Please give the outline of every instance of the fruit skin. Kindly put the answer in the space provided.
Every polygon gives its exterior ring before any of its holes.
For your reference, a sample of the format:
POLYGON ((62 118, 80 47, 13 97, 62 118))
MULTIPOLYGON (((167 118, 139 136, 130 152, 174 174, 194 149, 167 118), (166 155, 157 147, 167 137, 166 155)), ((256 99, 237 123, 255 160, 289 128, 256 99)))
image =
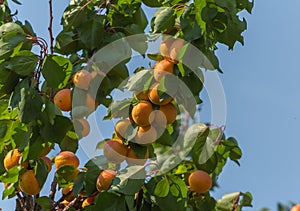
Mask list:
POLYGON ((178 52, 179 54, 180 49, 184 46, 185 42, 183 39, 176 39, 172 44, 169 51, 170 53, 170 57, 173 62, 174 63, 178 63, 179 57, 178 52))
POLYGON ((141 145, 148 145, 154 142, 157 138, 157 132, 155 128, 151 126, 148 126, 144 127, 139 127, 135 138, 136 143, 137 143, 141 145))
POLYGON ((174 64, 168 60, 164 59, 166 60, 162 60, 156 63, 154 67, 154 78, 158 83, 162 78, 162 77, 166 75, 167 74, 173 74, 174 70, 174 64))
POLYGON ((160 106, 159 110, 155 114, 155 123, 159 126, 165 126, 165 122, 167 124, 172 124, 176 119, 177 114, 177 110, 175 106, 171 103, 168 103, 168 104, 160 106))
POLYGON ((47 166, 47 171, 50 172, 52 168, 52 162, 50 158, 46 157, 42 157, 41 159, 45 161, 47 166))
POLYGON ((96 197, 97 196, 92 196, 87 198, 83 201, 82 206, 83 209, 85 207, 93 204, 96 197))
POLYGON ((159 83, 155 83, 151 86, 148 96, 151 102, 156 105, 165 105, 171 102, 173 99, 172 97, 168 97, 163 99, 160 99, 158 91, 159 91, 158 89, 159 83))
POLYGON ((127 147, 124 145, 123 144, 121 140, 109 140, 105 142, 103 150, 103 153, 107 160, 112 163, 118 164, 124 161, 126 157, 127 153, 127 147))
POLYGON ((103 170, 99 175, 97 179, 96 186, 96 187, 99 192, 104 190, 108 190, 110 188, 110 184, 111 186, 113 180, 116 176, 117 175, 115 171, 111 170, 103 170))
POLYGON ((172 37, 167 37, 169 38, 165 38, 160 44, 160 52, 162 56, 164 56, 165 59, 169 59, 170 57, 170 50, 172 43, 176 40, 172 37))
POLYGON ((81 70, 75 73, 73 78, 73 82, 75 86, 76 87, 84 90, 88 90, 89 89, 90 81, 92 80, 92 76, 88 71, 84 70, 81 70))
POLYGON ((148 95, 148 91, 136 91, 135 90, 134 95, 138 100, 149 100, 148 95))
POLYGON ((87 120, 85 119, 76 119, 75 121, 81 122, 80 123, 82 127, 81 134, 82 137, 86 137, 90 132, 90 126, 87 120))
POLYGON ((139 103, 133 106, 132 113, 132 118, 135 123, 139 126, 146 126, 150 125, 151 121, 151 113, 153 112, 153 108, 151 103, 147 101, 140 101, 139 103))
POLYGON ((199 194, 207 192, 212 186, 212 180, 209 174, 204 171, 200 170, 194 171, 196 172, 191 173, 188 179, 189 184, 190 186, 190 190, 199 193, 199 194))
POLYGON ((77 168, 79 165, 79 160, 77 156, 72 152, 68 151, 62 151, 56 156, 54 162, 56 166, 56 169, 58 169, 62 166, 67 165, 71 165, 75 168, 77 168))
POLYGON ((126 119, 121 119, 123 120, 119 120, 116 124, 114 128, 114 131, 118 138, 123 139, 127 138, 126 137, 127 131, 128 128, 131 124, 130 120, 126 119))
POLYGON ((128 165, 144 165, 149 157, 149 153, 148 150, 147 150, 144 158, 139 157, 129 146, 128 151, 128 153, 126 159, 126 163, 127 161, 128 165))
POLYGON ((59 91, 58 91, 54 97, 54 104, 59 107, 62 111, 70 111, 72 108, 71 91, 70 89, 63 89, 59 91))
POLYGON ((40 184, 39 183, 37 179, 33 170, 27 170, 20 176, 19 181, 19 186, 22 192, 23 192, 29 195, 34 195, 38 194, 41 190, 40 184))
POLYGON ((98 104, 89 92, 86 94, 86 101, 85 105, 88 109, 89 107, 90 112, 95 111, 97 109, 98 105, 98 104))
POLYGON ((293 206, 290 211, 300 211, 300 204, 297 204, 293 206))
MULTIPOLYGON (((7 154, 4 159, 4 166, 7 171, 13 167, 19 165, 19 162, 22 156, 22 153, 19 152, 18 149, 13 149, 15 150, 10 150, 7 154)), ((28 165, 28 163, 27 162, 23 162, 20 164, 26 168, 28 165)))

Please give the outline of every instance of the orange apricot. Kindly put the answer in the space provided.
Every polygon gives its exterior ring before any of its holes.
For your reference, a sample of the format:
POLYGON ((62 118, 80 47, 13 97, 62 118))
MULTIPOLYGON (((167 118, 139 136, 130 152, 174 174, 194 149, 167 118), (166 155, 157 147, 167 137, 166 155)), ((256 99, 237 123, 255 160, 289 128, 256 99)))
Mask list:
POLYGON ((136 143, 137 143, 141 145, 148 145, 154 142, 157 138, 157 132, 155 128, 151 126, 148 126, 144 127, 139 127, 135 138, 136 143))
POLYGON ((56 156, 54 162, 56 166, 56 169, 58 169, 63 166, 68 165, 70 165, 76 168, 79 166, 79 160, 78 158, 73 152, 69 151, 62 151, 56 156))
POLYGON ((58 91, 54 97, 54 104, 58 107, 63 111, 70 111, 72 107, 71 96, 71 90, 69 89, 63 89, 59 91, 58 91))
POLYGON ((40 193, 41 189, 40 185, 37 179, 33 170, 27 170, 20 176, 19 181, 19 186, 22 192, 23 192, 29 195, 35 195, 39 193, 40 193))
POLYGON ((129 146, 128 151, 128 153, 126 159, 126 163, 127 161, 128 165, 144 165, 149 157, 149 153, 147 149, 145 156, 144 157, 144 158, 139 157, 135 152, 136 151, 132 150, 129 146))
POLYGON ((73 82, 75 86, 76 87, 82 89, 87 90, 89 89, 90 81, 92 80, 92 76, 91 75, 88 71, 84 70, 81 70, 75 73, 73 78, 73 82))
POLYGON ((113 180, 116 176, 117 175, 115 171, 111 170, 103 170, 99 175, 97 179, 96 186, 96 187, 99 192, 104 190, 108 190, 109 189, 111 185, 113 180))
POLYGON ((127 153, 127 147, 124 145, 123 144, 121 140, 117 140, 109 140, 105 142, 103 150, 103 153, 107 160, 112 163, 118 164, 124 161, 126 157, 127 153))
POLYGON ((174 70, 174 64, 168 60, 164 59, 166 60, 162 60, 156 63, 154 67, 154 78, 158 83, 162 78, 162 77, 166 75, 167 74, 173 74, 174 70))
POLYGON ((190 190, 201 194, 207 192, 212 186, 212 180, 210 176, 207 172, 201 170, 197 170, 189 175, 188 180, 190 186, 190 190))
POLYGON ((151 113, 153 112, 153 108, 151 103, 147 101, 140 101, 140 102, 133 106, 132 112, 131 115, 134 122, 139 126, 146 126, 150 125, 151 121, 151 113))
MULTIPOLYGON (((22 158, 22 153, 19 152, 18 149, 13 149, 15 150, 10 150, 7 154, 4 159, 4 166, 6 170, 8 170, 15 166, 19 165, 19 163, 22 158)), ((29 166, 28 165, 28 163, 26 162, 22 162, 21 165, 25 167, 29 166)))
POLYGON ((127 135, 127 130, 128 128, 131 124, 130 120, 126 119, 121 119, 123 120, 119 120, 116 124, 114 128, 114 131, 118 138, 119 137, 121 139, 125 139, 127 135))
POLYGON ((151 87, 149 93, 149 95, 148 96, 151 102, 156 105, 165 105, 171 102, 173 99, 172 97, 168 97, 163 99, 161 99, 158 92, 160 91, 158 89, 159 83, 154 83, 151 87))

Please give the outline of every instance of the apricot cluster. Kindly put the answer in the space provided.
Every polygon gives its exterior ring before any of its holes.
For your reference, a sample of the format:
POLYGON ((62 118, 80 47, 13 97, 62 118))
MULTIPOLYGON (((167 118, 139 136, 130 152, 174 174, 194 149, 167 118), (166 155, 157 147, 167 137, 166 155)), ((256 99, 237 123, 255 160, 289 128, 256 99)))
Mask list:
POLYGON ((88 121, 83 117, 96 110, 98 106, 98 104, 94 98, 91 93, 91 82, 98 79, 96 77, 101 75, 101 71, 95 71, 89 72, 85 69, 78 71, 71 76, 73 86, 76 89, 66 88, 57 91, 53 99, 54 103, 61 111, 66 112, 70 112, 72 109, 77 108, 77 112, 73 111, 71 115, 74 122, 75 128, 78 133, 79 130, 79 138, 87 136, 90 132, 90 126, 88 121), (74 104, 73 98, 77 98, 74 104))
MULTIPOLYGON (((30 165, 28 161, 24 161, 22 152, 19 152, 18 148, 17 148, 10 150, 6 155, 3 161, 3 164, 6 170, 8 171, 12 168, 17 166, 21 166, 25 168, 25 169, 19 177, 18 186, 17 190, 25 193, 29 195, 34 195, 38 194, 41 190, 41 186, 38 181, 37 179, 34 171, 30 165)), ((41 151, 38 159, 40 159, 44 161, 47 167, 47 171, 50 172, 52 167, 52 162, 48 157, 44 157, 50 152, 51 146, 47 144, 45 144, 43 150, 41 151)), ((4 184, 5 187, 7 187, 11 184, 4 184)))

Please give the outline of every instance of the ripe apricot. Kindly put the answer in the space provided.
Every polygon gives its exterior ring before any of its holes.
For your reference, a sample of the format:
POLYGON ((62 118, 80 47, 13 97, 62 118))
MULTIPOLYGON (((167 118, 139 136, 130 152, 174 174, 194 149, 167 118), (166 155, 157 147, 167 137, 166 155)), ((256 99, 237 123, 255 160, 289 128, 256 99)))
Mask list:
POLYGON ((47 166, 47 171, 50 172, 52 168, 52 162, 50 158, 46 157, 43 157, 40 159, 44 160, 47 166))
MULTIPOLYGON (((19 152, 18 149, 13 149, 15 150, 10 150, 7 154, 4 159, 4 166, 6 170, 8 170, 15 166, 19 165, 20 159, 22 159, 22 153, 19 152)), ((22 166, 27 167, 28 165, 28 163, 26 162, 22 162, 21 164, 22 166)))
POLYGON ((139 91, 141 92, 136 91, 135 93, 134 91, 134 96, 139 100, 148 100, 148 91, 139 91))
POLYGON ((54 97, 54 104, 59 107, 62 111, 70 111, 72 107, 71 96, 71 90, 69 89, 61 89, 63 90, 58 91, 54 97))
POLYGON ((128 151, 128 153, 126 159, 126 163, 127 161, 128 165, 144 165, 149 157, 149 153, 147 149, 145 156, 144 157, 144 158, 139 157, 134 151, 135 150, 132 150, 129 146, 128 151))
POLYGON ((123 120, 119 120, 116 124, 114 128, 115 134, 121 139, 125 139, 127 135, 127 130, 128 128, 131 124, 130 120, 126 119, 121 119, 123 120))
POLYGON ((103 150, 103 153, 107 160, 112 163, 118 164, 124 161, 126 157, 127 153, 127 147, 124 145, 123 144, 121 140, 109 140, 105 142, 103 150))
POLYGON ((73 82, 75 86, 76 87, 82 89, 87 90, 89 89, 90 81, 92 80, 92 76, 88 71, 84 70, 81 70, 75 73, 73 78, 73 82))
POLYGON ((171 60, 175 63, 178 63, 179 57, 178 52, 179 54, 179 52, 182 48, 184 46, 185 42, 183 39, 176 39, 172 44, 170 48, 170 56, 171 60))
POLYGON ((162 78, 162 77, 166 75, 167 74, 173 74, 174 70, 174 64, 168 60, 164 59, 166 60, 162 60, 156 63, 154 67, 154 78, 158 83, 162 78))
POLYGON ((188 181, 190 186, 190 190, 199 193, 204 193, 208 191, 212 186, 212 180, 210 176, 207 172, 201 170, 197 170, 189 175, 188 181))
POLYGON ((293 206, 290 211, 300 211, 300 204, 297 204, 293 206))
POLYGON ((136 143, 140 144, 141 145, 146 145, 150 144, 156 140, 157 138, 157 132, 155 128, 151 126, 147 126, 145 127, 139 127, 135 138, 136 143))
POLYGON ((19 181, 19 186, 22 192, 23 192, 29 195, 34 195, 38 194, 41 190, 40 184, 39 183, 37 179, 33 170, 27 170, 20 176, 19 181))
POLYGON ((96 186, 96 187, 99 192, 104 190, 108 190, 109 189, 111 185, 113 180, 116 176, 117 175, 115 171, 111 170, 103 170, 99 175, 97 179, 96 186))
POLYGON ((150 125, 151 121, 151 113, 153 112, 153 108, 151 103, 147 101, 140 101, 140 102, 133 106, 132 113, 132 118, 137 125, 140 126, 146 126, 150 125))
POLYGON ((89 107, 90 112, 91 112, 97 109, 98 105, 98 104, 95 100, 91 95, 89 92, 88 92, 86 96, 86 101, 85 105, 88 109, 89 107))
POLYGON ((160 91, 158 89, 159 83, 154 83, 151 87, 149 93, 149 95, 148 96, 151 102, 156 105, 165 105, 171 102, 172 101, 172 97, 168 97, 163 99, 161 99, 158 92, 160 91))
POLYGON ((158 126, 165 126, 165 122, 167 124, 171 124, 176 120, 177 112, 176 108, 172 103, 168 103, 168 104, 160 106, 159 110, 155 114, 155 121, 158 126))
POLYGON ((85 207, 93 204, 96 197, 97 196, 92 196, 87 198, 83 201, 82 206, 83 209, 85 207))
POLYGON ((166 59, 170 58, 170 50, 171 46, 175 39, 171 37, 170 37, 163 39, 161 43, 160 44, 160 52, 162 56, 166 59))
POLYGON ((56 166, 56 169, 58 169, 62 166, 68 165, 72 165, 75 169, 76 168, 79 166, 79 160, 78 158, 73 152, 69 151, 62 151, 56 156, 54 162, 56 166))
POLYGON ((80 132, 82 137, 86 137, 90 132, 90 126, 87 120, 82 118, 81 119, 77 119, 74 121, 78 121, 81 125, 82 128, 80 128, 80 132))

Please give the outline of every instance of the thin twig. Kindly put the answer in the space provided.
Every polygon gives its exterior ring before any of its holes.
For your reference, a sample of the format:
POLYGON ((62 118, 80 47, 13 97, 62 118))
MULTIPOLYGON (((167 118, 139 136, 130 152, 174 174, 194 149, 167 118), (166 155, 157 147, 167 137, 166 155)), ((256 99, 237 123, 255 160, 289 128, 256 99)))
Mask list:
MULTIPOLYGON (((54 51, 53 42, 54 41, 53 34, 52 26, 53 24, 53 11, 52 0, 48 0, 49 4, 49 11, 50 15, 49 20, 49 25, 48 29, 50 38, 50 54, 52 55, 54 51)), ((52 87, 50 90, 50 101, 53 101, 54 95, 54 90, 52 87)))
POLYGON ((66 211, 73 207, 76 203, 76 202, 81 200, 81 196, 79 196, 76 198, 67 205, 63 210, 64 211, 66 211))
POLYGON ((16 192, 16 195, 19 202, 21 208, 25 211, 27 211, 27 208, 25 207, 25 203, 22 197, 19 192, 16 192))
POLYGON ((50 192, 49 197, 51 200, 54 200, 56 191, 57 182, 55 178, 55 175, 54 178, 51 184, 51 188, 50 192))

